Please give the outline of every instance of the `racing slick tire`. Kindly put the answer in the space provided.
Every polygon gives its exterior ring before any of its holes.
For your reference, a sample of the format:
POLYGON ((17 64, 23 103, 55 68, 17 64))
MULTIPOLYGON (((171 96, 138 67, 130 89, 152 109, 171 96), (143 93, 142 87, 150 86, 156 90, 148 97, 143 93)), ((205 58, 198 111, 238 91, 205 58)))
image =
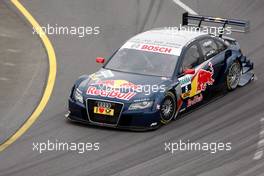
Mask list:
POLYGON ((160 113, 161 123, 164 124, 168 124, 171 120, 175 118, 176 110, 177 108, 175 95, 171 92, 167 92, 164 99, 161 104, 160 113))
POLYGON ((241 76, 242 72, 241 64, 240 64, 237 60, 233 62, 229 67, 226 75, 225 82, 226 87, 227 91, 231 91, 235 90, 238 86, 241 76))

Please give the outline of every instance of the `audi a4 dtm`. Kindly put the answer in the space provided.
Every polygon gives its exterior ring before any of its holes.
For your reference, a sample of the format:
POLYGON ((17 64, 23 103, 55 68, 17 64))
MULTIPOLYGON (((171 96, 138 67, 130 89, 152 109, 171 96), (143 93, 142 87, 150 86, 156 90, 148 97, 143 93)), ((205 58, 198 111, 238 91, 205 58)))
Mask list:
MULTIPOLYGON (((83 75, 75 82, 70 94, 68 119, 79 122, 102 126, 132 129, 153 129, 157 128, 162 124, 166 124, 177 117, 178 113, 186 110, 204 100, 206 94, 220 88, 230 91, 234 90, 239 86, 243 86, 250 82, 254 77, 252 70, 254 65, 247 57, 243 55, 237 41, 233 39, 221 35, 217 36, 195 31, 175 31, 164 28, 160 28, 141 33, 131 38, 120 48, 105 62, 105 58, 96 58, 96 62, 104 64, 100 70, 90 75, 83 75)), ((219 23, 223 25, 223 30, 227 25, 239 27, 245 30, 248 28, 248 22, 240 20, 233 20, 185 14, 183 16, 183 25, 190 25, 190 21, 197 22, 196 27, 200 29, 202 22, 219 23)))

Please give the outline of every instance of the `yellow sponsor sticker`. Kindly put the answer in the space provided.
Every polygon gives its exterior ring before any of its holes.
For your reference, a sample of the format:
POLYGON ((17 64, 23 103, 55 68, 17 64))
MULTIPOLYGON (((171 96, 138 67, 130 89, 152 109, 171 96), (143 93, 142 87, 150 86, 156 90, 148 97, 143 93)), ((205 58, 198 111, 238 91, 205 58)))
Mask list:
POLYGON ((94 109, 94 113, 99 114, 113 116, 114 114, 114 109, 110 109, 102 107, 96 107, 95 105, 94 109))

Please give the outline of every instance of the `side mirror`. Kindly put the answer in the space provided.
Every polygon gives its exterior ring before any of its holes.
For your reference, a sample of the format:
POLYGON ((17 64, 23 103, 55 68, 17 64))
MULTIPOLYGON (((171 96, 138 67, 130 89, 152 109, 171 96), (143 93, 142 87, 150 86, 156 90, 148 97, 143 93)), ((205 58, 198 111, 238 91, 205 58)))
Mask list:
POLYGON ((101 57, 97 57, 96 60, 97 63, 99 63, 103 64, 105 62, 105 58, 101 57))
POLYGON ((182 73, 187 74, 195 74, 195 69, 186 69, 182 71, 184 72, 182 73))

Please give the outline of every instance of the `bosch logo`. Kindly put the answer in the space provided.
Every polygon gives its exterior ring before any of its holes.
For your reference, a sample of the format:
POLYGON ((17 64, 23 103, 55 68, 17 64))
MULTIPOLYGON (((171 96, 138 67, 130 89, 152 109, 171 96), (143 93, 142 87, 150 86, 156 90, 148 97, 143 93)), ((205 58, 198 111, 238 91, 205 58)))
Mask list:
POLYGON ((167 54, 171 53, 172 49, 172 48, 163 47, 151 45, 142 45, 141 49, 144 50, 156 52, 163 53, 169 53, 167 54))
POLYGON ((110 109, 111 107, 111 103, 105 102, 97 102, 98 107, 107 108, 105 109, 110 109))

